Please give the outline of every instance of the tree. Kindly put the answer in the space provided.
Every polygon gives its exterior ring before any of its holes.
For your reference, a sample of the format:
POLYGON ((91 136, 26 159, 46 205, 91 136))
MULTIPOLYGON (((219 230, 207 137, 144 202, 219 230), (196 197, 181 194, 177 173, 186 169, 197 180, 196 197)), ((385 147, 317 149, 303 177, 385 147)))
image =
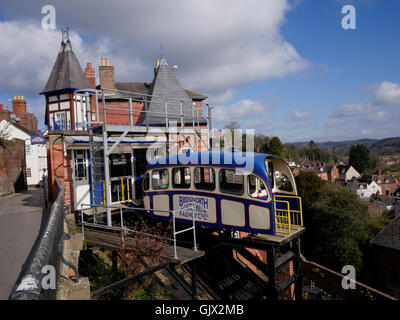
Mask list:
POLYGON ((297 190, 302 199, 303 208, 308 208, 314 200, 317 193, 323 186, 323 181, 315 174, 311 172, 302 172, 295 178, 297 190))
POLYGON ((267 153, 268 151, 268 147, 270 139, 268 136, 260 135, 255 135, 254 138, 254 151, 256 152, 263 153, 267 153))
POLYGON ((228 124, 224 126, 224 129, 232 130, 231 131, 236 129, 240 129, 240 126, 238 122, 237 121, 233 121, 228 124))
POLYGON ((298 161, 300 158, 300 152, 299 147, 294 144, 290 144, 288 143, 284 145, 284 156, 294 161, 298 161))
POLYGON ((279 157, 283 157, 284 149, 283 144, 282 146, 281 140, 277 137, 273 137, 270 141, 268 147, 268 153, 279 157))
POLYGON ((10 130, 9 125, 7 122, 1 126, 0 127, 0 147, 3 148, 7 145, 7 142, 10 136, 10 130))
POLYGON ((368 169, 372 169, 372 163, 370 157, 370 153, 369 149, 365 145, 359 144, 351 146, 351 147, 349 151, 349 165, 354 167, 358 172, 363 173, 368 169))
POLYGON ((340 272, 342 267, 347 264, 352 265, 358 270, 361 270, 363 266, 363 259, 362 248, 369 238, 368 211, 367 205, 361 202, 359 198, 341 186, 328 183, 323 183, 316 175, 312 178, 313 173, 302 173, 296 178, 296 182, 299 193, 303 200, 303 219, 306 230, 303 238, 302 249, 306 257, 329 267, 340 272))

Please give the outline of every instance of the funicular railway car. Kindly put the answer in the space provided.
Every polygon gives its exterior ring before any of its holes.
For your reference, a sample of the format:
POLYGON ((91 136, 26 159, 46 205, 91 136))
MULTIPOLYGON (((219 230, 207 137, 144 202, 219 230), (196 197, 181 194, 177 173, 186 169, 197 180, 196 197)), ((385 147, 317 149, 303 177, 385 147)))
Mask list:
POLYGON ((176 221, 192 223, 193 214, 197 225, 207 226, 218 229, 229 229, 250 233, 286 236, 302 228, 303 223, 302 218, 301 198, 298 196, 294 178, 289 166, 281 159, 269 154, 215 151, 189 154, 180 154, 156 159, 155 163, 149 163, 143 179, 143 196, 144 206, 151 218, 162 219, 171 219, 174 211, 176 221))

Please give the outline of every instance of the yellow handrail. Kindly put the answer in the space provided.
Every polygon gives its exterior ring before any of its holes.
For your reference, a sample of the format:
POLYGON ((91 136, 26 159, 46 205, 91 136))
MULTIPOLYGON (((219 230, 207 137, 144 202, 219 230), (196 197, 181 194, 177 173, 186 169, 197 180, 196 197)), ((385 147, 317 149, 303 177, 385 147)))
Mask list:
POLYGON ((275 195, 273 200, 274 201, 275 221, 276 228, 279 233, 288 234, 290 233, 292 227, 299 229, 304 226, 303 225, 302 208, 301 197, 297 196, 275 195), (289 201, 281 200, 277 200, 275 197, 279 197, 284 199, 286 198, 299 199, 299 210, 290 209, 290 205, 289 201), (286 209, 277 209, 276 203, 286 203, 286 209), (284 222, 287 221, 287 223, 284 222), (286 230, 287 227, 287 232, 286 230))
POLYGON ((290 205, 288 201, 278 200, 274 200, 274 201, 275 223, 276 227, 280 229, 279 232, 285 234, 290 234, 291 228, 290 207, 290 205), (277 202, 284 203, 286 203, 287 207, 287 209, 281 209, 277 210, 276 205, 277 202), (285 231, 285 227, 287 227, 287 231, 285 231), (279 212, 280 214, 277 213, 279 212))

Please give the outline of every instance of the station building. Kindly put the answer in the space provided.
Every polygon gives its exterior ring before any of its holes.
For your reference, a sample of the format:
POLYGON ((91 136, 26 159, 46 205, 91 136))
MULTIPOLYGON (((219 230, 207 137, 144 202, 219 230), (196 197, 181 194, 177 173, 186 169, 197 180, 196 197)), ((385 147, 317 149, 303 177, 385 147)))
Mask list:
POLYGON ((194 151, 206 151, 209 137, 205 132, 209 124, 207 105, 203 102, 207 96, 182 87, 175 75, 175 68, 169 65, 163 56, 155 62, 153 82, 115 82, 115 67, 110 64, 110 58, 101 58, 99 69, 100 84, 96 84, 96 71, 89 62, 83 71, 73 50, 70 39, 63 39, 59 52, 46 85, 41 93, 46 99, 45 123, 48 129, 46 134, 49 186, 50 197, 54 199, 57 195, 56 176, 66 189, 65 205, 71 212, 82 209, 85 205, 104 204, 108 186, 111 203, 119 203, 139 199, 141 178, 146 166, 146 154, 149 147, 158 145, 161 150, 178 153, 190 149, 194 151), (109 186, 105 185, 107 179, 97 179, 94 184, 94 162, 91 158, 90 148, 96 144, 100 150, 105 141, 112 151, 105 161, 102 157, 104 171, 104 163, 108 163, 109 179, 109 186), (109 131, 105 135, 89 136, 88 124, 95 130, 107 127, 109 131), (177 130, 192 128, 190 135, 177 130), (168 133, 159 135, 162 130, 168 133))

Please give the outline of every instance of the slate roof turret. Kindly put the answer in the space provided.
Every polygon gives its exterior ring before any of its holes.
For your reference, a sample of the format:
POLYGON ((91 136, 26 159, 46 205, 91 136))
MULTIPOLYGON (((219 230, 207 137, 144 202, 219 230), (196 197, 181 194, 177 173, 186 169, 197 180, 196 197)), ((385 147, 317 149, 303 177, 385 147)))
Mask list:
POLYGON ((74 90, 77 89, 82 89, 91 88, 87 80, 76 56, 73 51, 70 40, 62 40, 60 49, 51 73, 46 85, 41 94, 68 89, 74 90))
MULTIPOLYGON (((168 115, 168 121, 175 121, 180 125, 180 100, 183 100, 183 106, 184 122, 190 124, 193 120, 193 103, 186 90, 181 85, 175 76, 174 71, 174 67, 170 67, 163 56, 156 71, 154 79, 149 88, 149 93, 152 97, 148 105, 147 114, 140 120, 144 123, 148 123, 151 125, 165 125, 165 107, 164 102, 167 101, 168 112, 175 115, 168 115)), ((199 120, 200 124, 206 124, 206 119, 199 114, 199 120)))

